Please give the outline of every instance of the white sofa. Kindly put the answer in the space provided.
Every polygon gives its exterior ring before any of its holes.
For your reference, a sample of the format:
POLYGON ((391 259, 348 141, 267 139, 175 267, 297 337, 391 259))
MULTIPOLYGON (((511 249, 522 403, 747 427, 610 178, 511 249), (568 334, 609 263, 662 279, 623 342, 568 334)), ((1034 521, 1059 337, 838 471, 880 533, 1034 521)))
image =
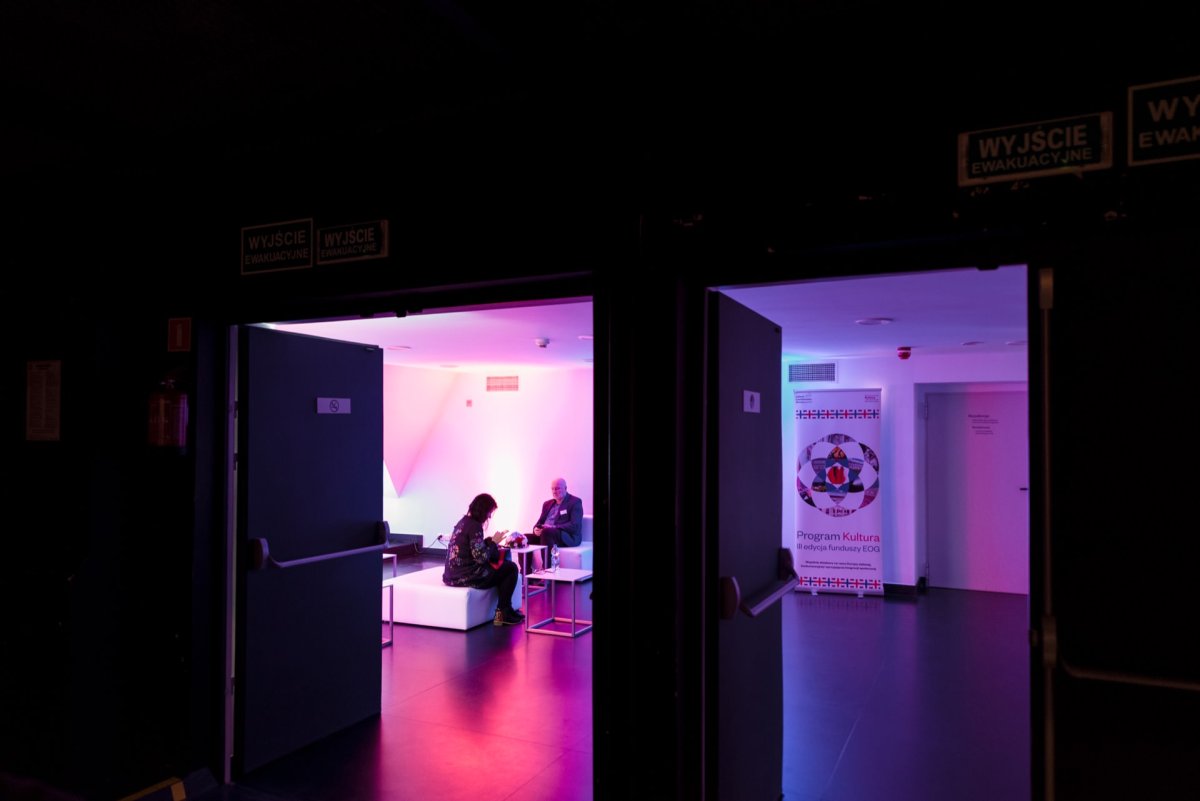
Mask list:
MULTIPOLYGON (((383 588, 392 587, 391 611, 393 622, 443 628, 465 630, 493 621, 498 602, 497 588, 481 589, 445 586, 442 582, 443 566, 436 566, 383 580, 383 588)), ((382 594, 382 620, 387 622, 389 610, 389 593, 386 589, 382 594)), ((521 605, 521 582, 524 577, 519 577, 512 599, 514 609, 521 605)))
POLYGON ((559 563, 561 567, 585 570, 593 570, 593 519, 591 515, 584 515, 581 529, 582 539, 579 546, 559 547, 559 563))

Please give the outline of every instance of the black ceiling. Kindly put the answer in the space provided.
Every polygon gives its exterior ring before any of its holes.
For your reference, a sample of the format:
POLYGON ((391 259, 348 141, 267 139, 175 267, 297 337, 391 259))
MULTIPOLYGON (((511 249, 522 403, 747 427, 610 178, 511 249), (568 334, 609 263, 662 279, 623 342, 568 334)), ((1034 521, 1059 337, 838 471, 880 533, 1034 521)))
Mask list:
POLYGON ((1170 9, 1157 18, 1144 4, 1133 14, 1049 4, 930 4, 900 7, 875 0, 803 2, 497 2, 477 0, 204 1, 92 3, 79 0, 21 0, 0 4, 0 177, 69 165, 130 160, 204 163, 323 148, 351 155, 360 141, 396 143, 395 159, 421 160, 411 142, 485 150, 491 158, 535 159, 549 172, 562 164, 622 165, 636 173, 651 161, 682 181, 717 170, 860 179, 883 170, 894 176, 929 174, 930 162, 952 161, 955 131, 1088 112, 1118 104, 1123 83, 1193 74, 1196 11, 1170 9))

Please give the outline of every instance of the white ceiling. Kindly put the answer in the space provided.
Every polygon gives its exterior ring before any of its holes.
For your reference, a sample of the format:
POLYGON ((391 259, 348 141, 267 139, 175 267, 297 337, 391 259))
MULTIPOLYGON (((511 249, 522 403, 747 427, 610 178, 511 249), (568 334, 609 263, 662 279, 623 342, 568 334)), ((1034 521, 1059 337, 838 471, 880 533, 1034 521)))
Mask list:
POLYGON ((382 317, 302 323, 275 324, 276 329, 335 339, 377 345, 384 348, 384 363, 438 369, 474 370, 511 367, 532 368, 590 368, 592 364, 592 305, 590 300, 576 298, 557 302, 495 308, 479 307, 469 309, 433 311, 401 317, 382 317), (546 348, 535 343, 538 339, 547 340, 546 348))
MULTIPOLYGON (((923 354, 1009 351, 1026 348, 1026 267, 1019 265, 984 271, 972 269, 821 280, 783 284, 721 287, 722 292, 782 326, 784 359, 789 361, 839 359, 895 354, 899 346, 911 347, 914 360, 923 354), (860 318, 892 318, 891 324, 868 326, 855 324, 860 318)), ((275 328, 322 337, 383 346, 385 363, 440 369, 551 368, 591 368, 592 360, 592 324, 592 304, 585 298, 527 305, 435 311, 410 316, 279 324, 275 328), (548 340, 543 349, 535 341, 548 340)))
POLYGON ((784 359, 820 359, 891 355, 901 346, 911 347, 914 360, 924 353, 993 352, 1024 348, 1027 337, 1026 266, 1016 265, 990 270, 971 269, 822 280, 784 285, 722 288, 725 294, 782 326, 784 359), (891 318, 887 325, 859 325, 856 321, 870 318, 891 318))

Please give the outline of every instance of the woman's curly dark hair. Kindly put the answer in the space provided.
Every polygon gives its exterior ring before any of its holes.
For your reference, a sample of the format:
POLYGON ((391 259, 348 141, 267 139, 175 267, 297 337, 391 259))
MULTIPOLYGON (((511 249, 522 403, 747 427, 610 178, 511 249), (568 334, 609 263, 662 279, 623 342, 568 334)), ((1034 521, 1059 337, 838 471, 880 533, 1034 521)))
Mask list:
POLYGON ((497 508, 497 503, 491 495, 486 493, 478 494, 471 502, 468 511, 467 515, 481 524, 487 520, 492 512, 497 508))

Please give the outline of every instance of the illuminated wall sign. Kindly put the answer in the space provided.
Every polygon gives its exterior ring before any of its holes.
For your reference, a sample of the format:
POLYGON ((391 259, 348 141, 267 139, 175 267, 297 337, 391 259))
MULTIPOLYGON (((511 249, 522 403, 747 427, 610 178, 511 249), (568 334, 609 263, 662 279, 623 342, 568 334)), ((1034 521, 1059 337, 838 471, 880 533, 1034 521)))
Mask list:
POLYGON ((313 266, 313 220, 309 218, 241 228, 241 271, 243 275, 257 273, 296 269, 309 268, 313 266))
POLYGON ((967 186, 1028 178, 1076 173, 1110 168, 1112 163, 1112 112, 1094 114, 960 134, 958 146, 958 186, 967 186))
POLYGON ((1134 166, 1200 158, 1200 76, 1149 84, 1133 86, 1128 89, 1128 164, 1134 166))
POLYGON ((361 223, 319 228, 317 234, 317 264, 323 264, 381 258, 388 256, 387 220, 380 220, 361 223))

